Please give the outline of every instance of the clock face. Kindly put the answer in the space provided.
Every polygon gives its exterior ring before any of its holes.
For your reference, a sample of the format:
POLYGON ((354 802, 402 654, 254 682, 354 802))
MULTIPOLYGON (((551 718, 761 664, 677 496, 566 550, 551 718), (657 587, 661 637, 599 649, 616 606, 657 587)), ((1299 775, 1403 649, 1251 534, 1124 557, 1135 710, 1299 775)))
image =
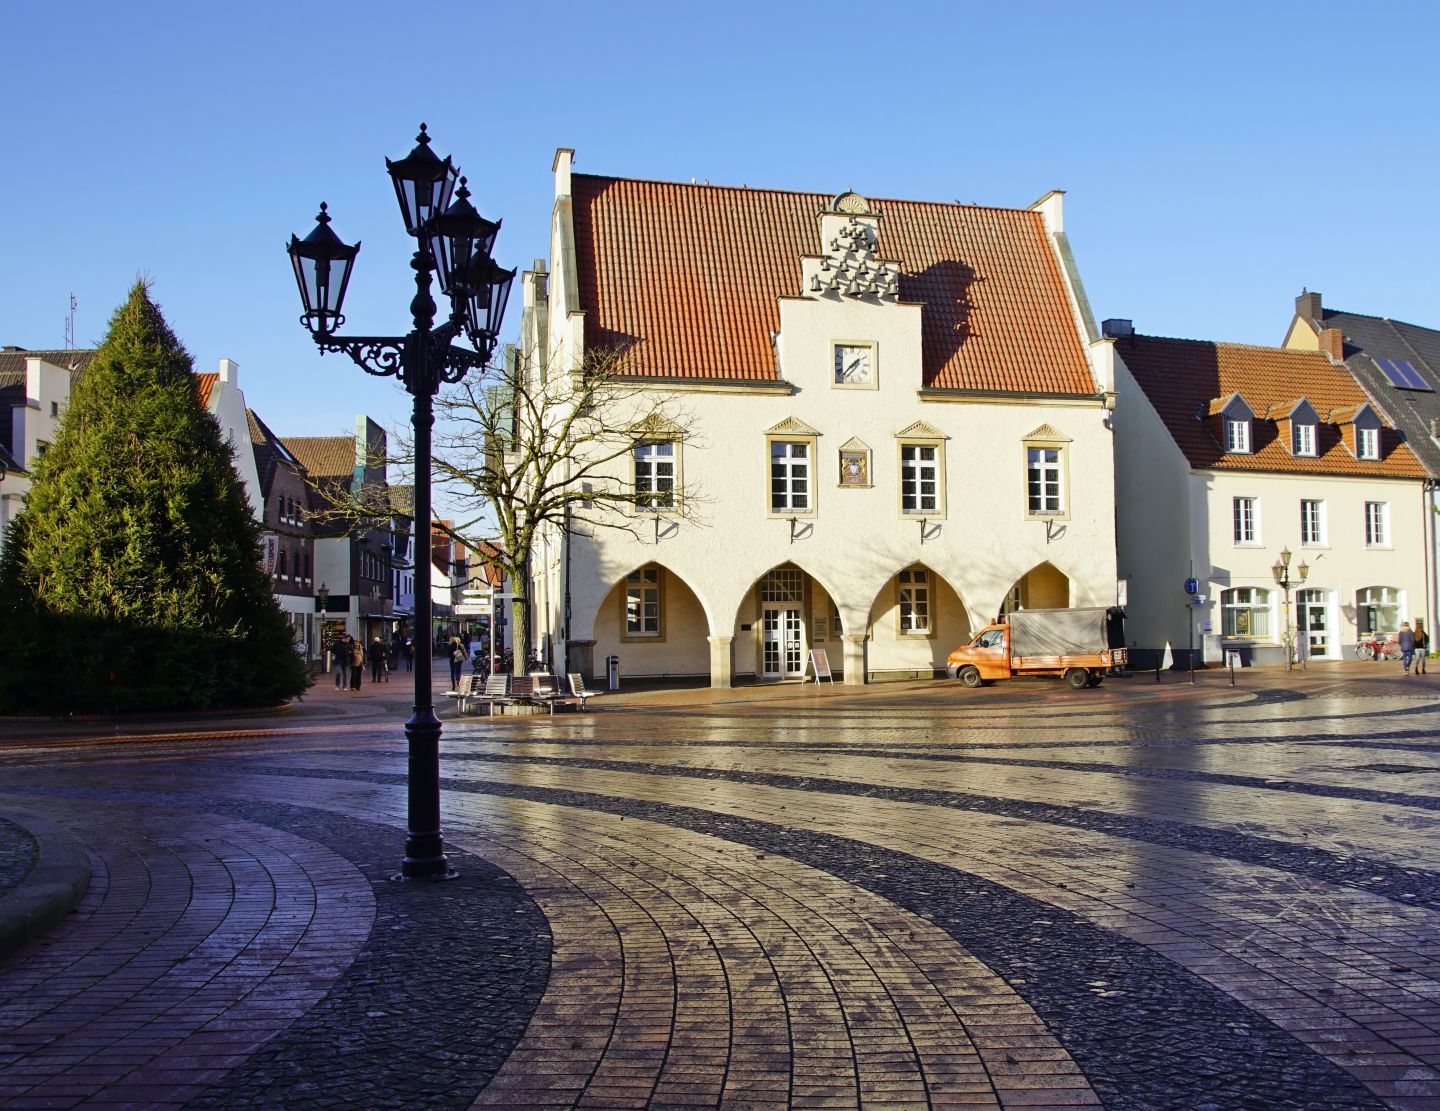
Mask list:
POLYGON ((834 348, 835 360, 835 383, 843 385, 865 385, 873 382, 873 349, 867 345, 836 344, 834 348))

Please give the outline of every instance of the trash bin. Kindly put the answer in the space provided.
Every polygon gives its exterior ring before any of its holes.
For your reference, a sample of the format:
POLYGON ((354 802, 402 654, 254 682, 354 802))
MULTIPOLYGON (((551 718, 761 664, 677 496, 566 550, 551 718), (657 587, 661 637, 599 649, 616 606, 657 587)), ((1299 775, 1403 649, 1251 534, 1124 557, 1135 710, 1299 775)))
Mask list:
POLYGON ((607 681, 607 690, 612 691, 619 691, 619 659, 617 655, 611 655, 607 657, 606 665, 607 681))

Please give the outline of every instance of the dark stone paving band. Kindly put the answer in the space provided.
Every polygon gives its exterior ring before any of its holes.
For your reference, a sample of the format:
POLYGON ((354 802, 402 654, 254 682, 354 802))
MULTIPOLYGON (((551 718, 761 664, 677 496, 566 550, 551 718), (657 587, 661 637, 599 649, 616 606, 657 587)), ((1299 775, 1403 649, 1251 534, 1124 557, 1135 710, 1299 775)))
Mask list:
MULTIPOLYGON (((569 767, 656 776, 722 781, 934 806, 1088 830, 1125 839, 1233 859, 1247 864, 1284 871, 1327 884, 1355 888, 1409 905, 1440 909, 1440 874, 1229 830, 1055 804, 998 798, 959 791, 897 787, 819 777, 682 767, 585 758, 536 757, 493 753, 446 753, 448 763, 474 762, 569 767)), ((466 780, 446 779, 448 789, 466 789, 466 780)))
MULTIPOLYGON (((1440 796, 1425 795, 1224 773, 1100 762, 1061 761, 887 749, 867 749, 863 751, 824 745, 803 747, 805 751, 842 754, 849 758, 901 759, 929 762, 1025 767, 1126 776, 1135 778, 1215 784, 1433 810, 1440 810, 1440 796)), ((1358 767, 1354 770, 1399 774, 1440 773, 1440 767, 1428 767, 1376 764, 1358 767)), ((1435 750, 1433 744, 1423 749, 1432 754, 1435 750)))
MULTIPOLYGON (((189 1107, 467 1107, 504 1062, 522 1035, 542 995, 548 978, 551 941, 547 922, 537 905, 511 877, 482 859, 450 848, 449 855, 463 875, 458 881, 423 885, 391 882, 399 842, 395 830, 325 812, 278 804, 244 803, 212 797, 203 801, 204 810, 262 823, 322 843, 357 866, 371 883, 376 899, 376 921, 361 953, 323 1000, 190 1103, 189 1107)), ((194 805, 194 796, 175 796, 178 805, 194 805)))
POLYGON ((931 921, 1000 976, 1034 1009, 1077 1062, 1109 1111, 1292 1109, 1307 1111, 1367 1111, 1385 1106, 1347 1073, 1253 1011, 1169 959, 1068 912, 964 872, 859 841, 684 807, 573 791, 506 784, 449 781, 446 789, 536 801, 632 817, 700 832, 816 867, 931 921))

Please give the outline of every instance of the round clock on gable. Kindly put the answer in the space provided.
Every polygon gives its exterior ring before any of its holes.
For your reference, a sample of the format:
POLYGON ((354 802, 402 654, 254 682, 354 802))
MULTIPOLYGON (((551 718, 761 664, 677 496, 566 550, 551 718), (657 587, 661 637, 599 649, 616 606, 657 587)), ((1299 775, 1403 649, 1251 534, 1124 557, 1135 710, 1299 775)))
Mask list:
POLYGON ((874 371, 874 349, 868 345, 834 344, 835 363, 834 376, 835 385, 867 385, 873 383, 874 371))

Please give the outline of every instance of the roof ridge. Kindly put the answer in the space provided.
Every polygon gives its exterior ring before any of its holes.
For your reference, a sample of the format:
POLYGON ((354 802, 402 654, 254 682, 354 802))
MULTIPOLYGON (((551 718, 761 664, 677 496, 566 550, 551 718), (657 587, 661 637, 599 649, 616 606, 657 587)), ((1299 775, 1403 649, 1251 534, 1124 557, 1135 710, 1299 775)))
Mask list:
POLYGON ((1169 342, 1201 344, 1220 347, 1246 349, 1280 353, 1324 360, 1326 365, 1331 365, 1322 352, 1316 351, 1309 351, 1281 346, 1254 344, 1236 341, 1196 339, 1183 337, 1159 336, 1147 334, 1137 333, 1123 338, 1136 340, 1153 339, 1169 342))
POLYGON ((1434 327, 1405 320, 1400 320, 1382 315, 1353 312, 1346 310, 1326 307, 1324 311, 1329 315, 1338 316, 1349 316, 1391 325, 1401 325, 1434 333, 1440 333, 1440 328, 1434 327))
MULTIPOLYGON (((654 178, 621 177, 613 175, 580 173, 572 172, 572 178, 588 178, 593 180, 667 186, 689 189, 703 189, 742 193, 765 193, 808 198, 813 197, 832 198, 842 194, 820 191, 776 188, 760 186, 717 184, 693 181, 688 182, 654 178)), ((1034 209, 1029 206, 1020 207, 879 196, 862 193, 866 200, 877 203, 933 206, 948 209, 977 209, 1002 212, 1033 213, 1034 209)), ((842 192, 856 192, 848 189, 842 192)))

